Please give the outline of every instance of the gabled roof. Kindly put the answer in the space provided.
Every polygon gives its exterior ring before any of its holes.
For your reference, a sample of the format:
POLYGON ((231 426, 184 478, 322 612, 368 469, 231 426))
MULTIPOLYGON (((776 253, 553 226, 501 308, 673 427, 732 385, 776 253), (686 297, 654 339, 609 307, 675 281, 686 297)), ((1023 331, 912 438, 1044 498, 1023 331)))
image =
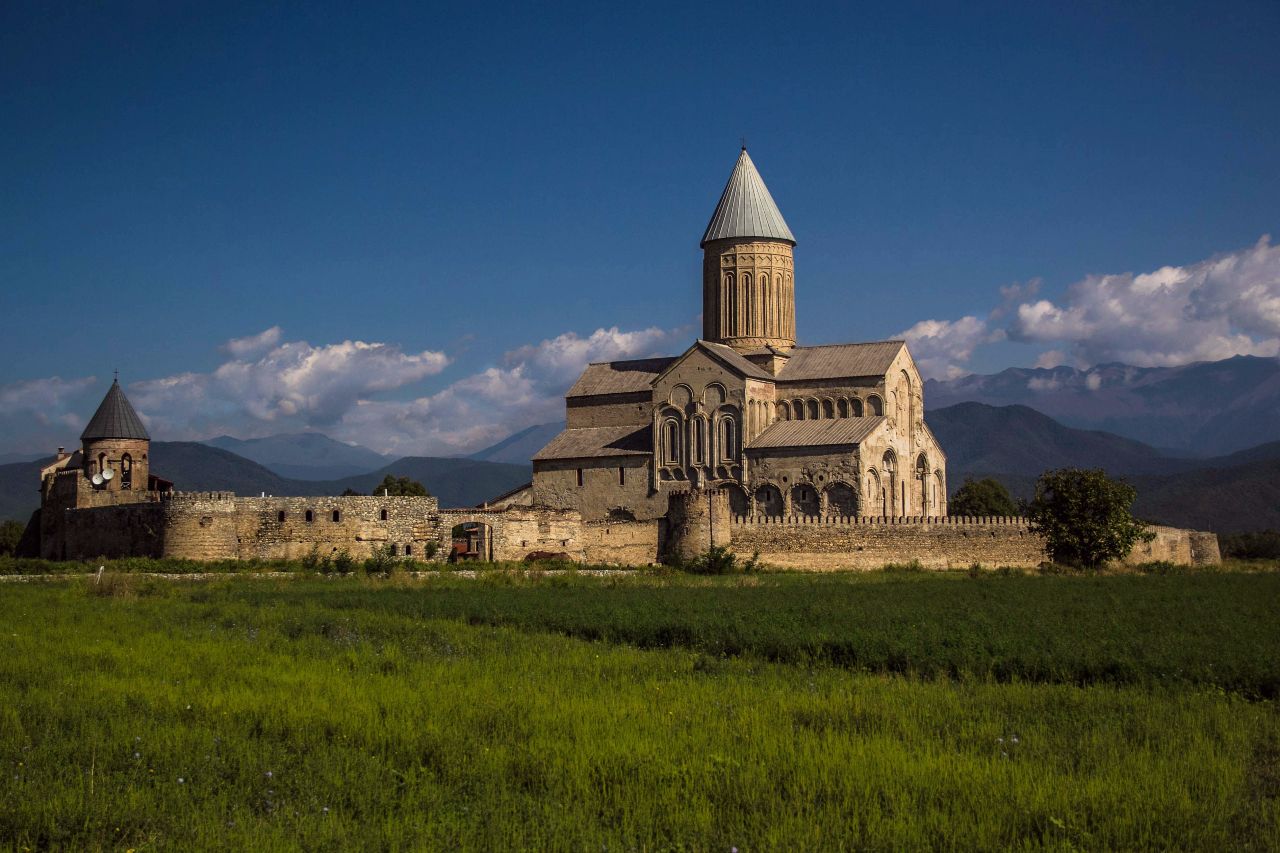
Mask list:
POLYGON ((700 340, 696 343, 703 346, 739 372, 748 377, 773 381, 774 376, 760 366, 747 359, 737 351, 728 345, 704 340, 700 340))
POLYGON ((126 397, 116 379, 81 435, 81 441, 104 439, 132 439, 149 440, 150 436, 138 414, 126 397))
POLYGON ((704 234, 700 245, 705 246, 709 241, 732 238, 749 237, 797 242, 744 147, 742 150, 704 234))
POLYGON ((649 390, 657 376, 676 360, 673 356, 657 358, 597 363, 589 364, 567 394, 567 398, 609 394, 644 392, 649 390))
POLYGON ((749 443, 747 450, 805 447, 840 446, 858 445, 888 420, 884 417, 856 417, 848 418, 775 422, 749 443))
POLYGON ((648 455, 652 453, 652 428, 648 426, 623 425, 618 426, 575 428, 565 429, 533 456, 533 460, 578 459, 625 456, 648 455))
POLYGON ((868 376, 884 376, 905 344, 901 341, 874 342, 807 347, 797 347, 790 351, 791 358, 783 365, 776 378, 780 382, 786 382, 868 376))

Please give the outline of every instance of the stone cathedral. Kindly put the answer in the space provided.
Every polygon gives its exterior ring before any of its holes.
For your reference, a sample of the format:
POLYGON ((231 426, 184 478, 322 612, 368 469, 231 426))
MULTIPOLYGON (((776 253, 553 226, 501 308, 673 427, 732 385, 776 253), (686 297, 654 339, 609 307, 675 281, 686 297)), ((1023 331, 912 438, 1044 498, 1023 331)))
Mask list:
POLYGON ((580 511, 584 519, 651 519, 666 514, 671 492, 713 488, 728 491, 733 515, 749 517, 893 517, 946 515, 945 456, 925 423, 922 380, 903 340, 805 347, 796 345, 794 258, 795 239, 744 146, 703 236, 703 336, 679 356, 590 364, 566 395, 566 428, 533 457, 533 504, 580 511))

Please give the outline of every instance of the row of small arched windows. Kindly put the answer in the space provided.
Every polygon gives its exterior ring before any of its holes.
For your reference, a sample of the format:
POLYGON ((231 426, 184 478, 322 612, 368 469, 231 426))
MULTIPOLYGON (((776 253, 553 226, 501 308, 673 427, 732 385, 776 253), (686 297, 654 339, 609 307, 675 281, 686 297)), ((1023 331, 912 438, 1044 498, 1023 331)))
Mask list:
POLYGON ((870 416, 883 416, 884 409, 881 397, 874 394, 867 397, 865 403, 859 398, 815 398, 784 400, 777 403, 777 420, 812 420, 870 416))

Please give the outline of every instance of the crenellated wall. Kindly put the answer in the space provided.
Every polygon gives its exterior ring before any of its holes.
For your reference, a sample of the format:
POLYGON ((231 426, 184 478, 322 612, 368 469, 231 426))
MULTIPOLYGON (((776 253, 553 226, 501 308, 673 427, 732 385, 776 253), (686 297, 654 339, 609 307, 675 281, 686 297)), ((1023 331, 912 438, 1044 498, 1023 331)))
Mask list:
POLYGON ((1047 559, 1042 538, 1032 532, 1024 519, 1015 518, 910 517, 906 518, 766 518, 738 517, 734 518, 731 530, 733 551, 744 559, 758 552, 762 563, 782 568, 815 571, 880 568, 886 564, 918 561, 923 567, 933 569, 965 568, 977 563, 989 566, 1034 567, 1047 559))
MULTIPOLYGON (((929 569, 964 569, 974 564, 1032 568, 1047 560, 1043 539, 1021 518, 906 517, 731 517, 724 490, 694 491, 669 495, 668 515, 660 519, 584 521, 578 511, 516 506, 502 510, 440 509, 434 497, 240 498, 229 492, 163 494, 154 500, 58 510, 46 505, 55 537, 46 543, 48 557, 70 559, 139 556, 194 559, 297 559, 313 553, 328 557, 340 551, 362 560, 384 546, 394 546, 396 555, 424 559, 434 544, 436 560, 448 557, 454 528, 464 524, 484 524, 483 558, 517 562, 536 552, 562 554, 577 562, 612 565, 646 565, 662 559, 691 559, 714 545, 727 546, 744 559, 756 554, 769 567, 809 571, 868 569, 914 561, 929 569)), ((1209 564, 1221 562, 1215 534, 1154 526, 1155 540, 1137 545, 1126 562, 1131 564, 1160 560, 1183 564, 1209 564)))

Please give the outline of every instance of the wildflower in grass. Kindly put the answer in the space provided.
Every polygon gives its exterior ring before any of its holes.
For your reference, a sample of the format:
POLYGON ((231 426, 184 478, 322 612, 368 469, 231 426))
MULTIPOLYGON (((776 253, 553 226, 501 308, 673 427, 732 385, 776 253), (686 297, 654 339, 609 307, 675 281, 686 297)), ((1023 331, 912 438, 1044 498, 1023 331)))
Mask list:
POLYGON ((268 778, 272 778, 273 776, 273 772, 269 770, 265 772, 265 777, 268 778))
POLYGON ((185 778, 183 777, 178 777, 177 781, 179 785, 180 784, 185 784, 185 778))

